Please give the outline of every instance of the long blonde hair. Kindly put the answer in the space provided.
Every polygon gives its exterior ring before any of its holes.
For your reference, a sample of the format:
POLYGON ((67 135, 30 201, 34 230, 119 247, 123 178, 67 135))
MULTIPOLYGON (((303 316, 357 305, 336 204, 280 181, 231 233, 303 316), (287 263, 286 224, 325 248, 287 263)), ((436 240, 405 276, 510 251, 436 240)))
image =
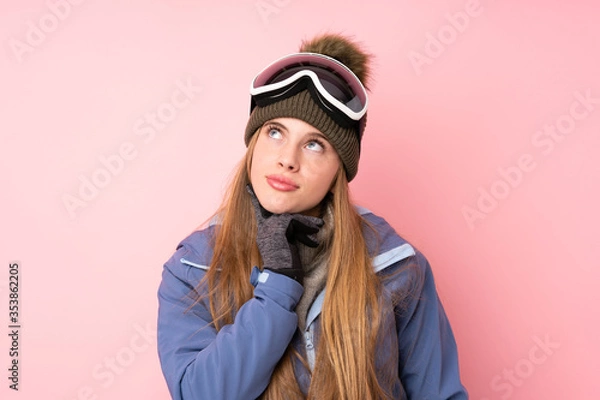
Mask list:
MULTIPOLYGON (((326 290, 321 317, 321 331, 311 383, 308 395, 308 399, 391 399, 391 378, 382 378, 381 370, 377 371, 375 358, 377 337, 382 326, 380 305, 381 283, 375 274, 363 234, 365 222, 350 202, 348 184, 343 167, 339 168, 332 188, 333 234, 330 250, 326 290)), ((199 286, 207 283, 209 306, 216 330, 232 322, 238 309, 253 296, 253 288, 247 279, 253 265, 262 265, 256 242, 256 223, 251 202, 246 189, 248 183, 252 157, 258 134, 255 134, 249 144, 246 155, 240 164, 229 186, 217 215, 220 221, 216 228, 214 239, 213 259, 204 280, 199 286)), ((294 376, 293 359, 300 356, 290 345, 274 371, 269 385, 262 395, 262 399, 304 399, 294 376)))

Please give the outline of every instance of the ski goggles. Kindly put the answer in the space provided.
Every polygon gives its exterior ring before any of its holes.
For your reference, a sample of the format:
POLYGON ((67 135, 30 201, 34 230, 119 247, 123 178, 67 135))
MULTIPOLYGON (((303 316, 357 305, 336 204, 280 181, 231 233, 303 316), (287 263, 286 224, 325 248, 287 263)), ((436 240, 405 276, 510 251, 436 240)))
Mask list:
POLYGON ((366 113, 368 104, 368 96, 365 88, 357 76, 346 66, 332 57, 316 53, 294 53, 276 60, 260 72, 253 80, 250 87, 251 101, 251 113, 255 106, 263 107, 292 96, 308 88, 319 106, 338 124, 345 127, 356 126, 366 113))

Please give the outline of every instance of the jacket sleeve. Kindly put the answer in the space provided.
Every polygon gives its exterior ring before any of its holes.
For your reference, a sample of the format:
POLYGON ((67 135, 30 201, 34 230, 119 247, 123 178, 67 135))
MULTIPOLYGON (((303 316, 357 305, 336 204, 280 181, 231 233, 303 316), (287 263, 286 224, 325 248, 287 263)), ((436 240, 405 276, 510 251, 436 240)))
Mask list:
POLYGON ((303 287, 292 279, 276 273, 260 272, 255 267, 250 278, 255 288, 253 297, 240 308, 232 324, 225 326, 218 333, 212 324, 209 311, 201 302, 188 309, 192 304, 190 293, 202 277, 205 271, 180 263, 180 259, 186 250, 182 246, 164 266, 158 293, 159 306, 158 321, 158 351, 162 369, 172 398, 176 400, 211 399, 253 399, 258 397, 267 386, 274 368, 285 351, 297 327, 297 317, 294 308, 303 291, 303 287))
POLYGON ((409 399, 446 400, 463 400, 468 399, 467 391, 461 383, 456 342, 449 322, 437 293, 431 268, 423 254, 417 251, 415 257, 416 264, 414 269, 408 271, 414 277, 408 280, 412 283, 407 300, 398 323, 398 335, 400 366, 400 377, 409 399))

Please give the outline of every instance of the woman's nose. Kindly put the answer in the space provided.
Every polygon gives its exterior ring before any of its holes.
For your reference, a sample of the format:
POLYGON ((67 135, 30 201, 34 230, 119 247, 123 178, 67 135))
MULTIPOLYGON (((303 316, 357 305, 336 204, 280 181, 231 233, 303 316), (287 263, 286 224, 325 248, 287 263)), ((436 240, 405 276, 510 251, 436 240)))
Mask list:
POLYGON ((288 170, 293 171, 298 169, 299 163, 299 157, 296 150, 293 146, 289 145, 283 147, 280 152, 278 161, 279 165, 288 170))

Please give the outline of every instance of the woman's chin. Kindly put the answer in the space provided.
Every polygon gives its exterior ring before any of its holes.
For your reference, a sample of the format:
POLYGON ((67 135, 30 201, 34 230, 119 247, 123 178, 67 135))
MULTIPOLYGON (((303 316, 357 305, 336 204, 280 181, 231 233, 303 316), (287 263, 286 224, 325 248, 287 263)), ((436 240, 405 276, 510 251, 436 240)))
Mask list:
POLYGON ((263 209, 264 208, 268 211, 274 214, 294 213, 293 209, 292 208, 280 205, 263 205, 263 209))

